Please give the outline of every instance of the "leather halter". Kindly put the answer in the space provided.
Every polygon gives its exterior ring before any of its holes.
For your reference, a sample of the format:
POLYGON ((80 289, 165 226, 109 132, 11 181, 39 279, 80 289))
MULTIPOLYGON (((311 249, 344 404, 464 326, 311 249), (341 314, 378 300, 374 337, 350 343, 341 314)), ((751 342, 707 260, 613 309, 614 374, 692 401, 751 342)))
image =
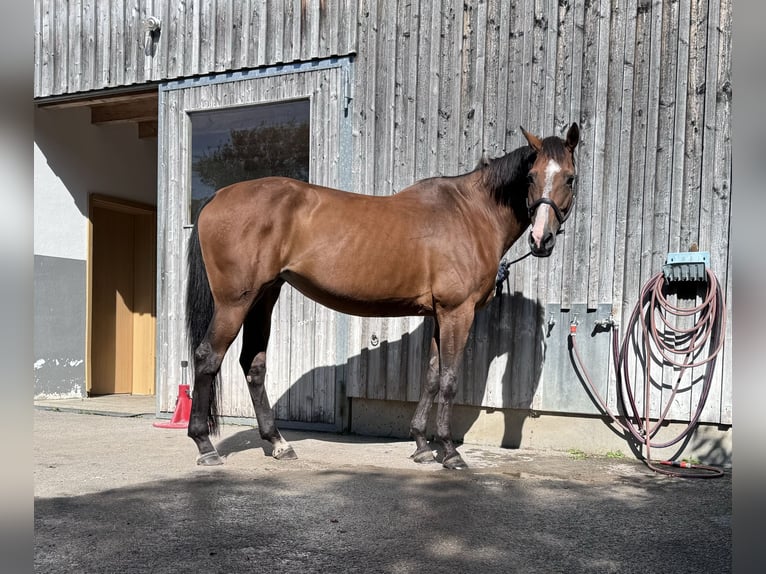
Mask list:
POLYGON ((562 214, 560 208, 550 199, 546 197, 541 197, 530 205, 527 197, 527 208, 530 219, 533 219, 535 213, 538 207, 542 204, 547 204, 552 208, 560 226, 566 221, 574 210, 574 203, 576 199, 576 195, 573 191, 572 201, 566 213, 562 214))

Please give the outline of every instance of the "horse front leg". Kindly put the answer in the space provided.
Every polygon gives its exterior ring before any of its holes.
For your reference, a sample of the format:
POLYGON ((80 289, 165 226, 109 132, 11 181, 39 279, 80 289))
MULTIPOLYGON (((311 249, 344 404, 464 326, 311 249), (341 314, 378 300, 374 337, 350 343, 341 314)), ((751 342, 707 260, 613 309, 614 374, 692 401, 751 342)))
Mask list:
POLYGON ((442 369, 439 392, 436 425, 436 435, 442 443, 444 448, 444 455, 442 463, 445 468, 453 470, 467 468, 467 465, 458 452, 452 440, 451 429, 451 420, 453 407, 454 397, 456 393, 457 381, 457 370, 453 367, 446 367, 442 369))
POLYGON ((428 369, 424 386, 422 390, 420 399, 410 425, 410 432, 416 442, 416 451, 410 456, 416 463, 424 463, 435 462, 435 458, 426 438, 426 430, 428 418, 434 399, 439 389, 439 353, 437 341, 438 331, 438 326, 431 340, 431 348, 428 369))
POLYGON ((442 463, 445 468, 453 470, 467 468, 467 465, 458 452, 452 440, 451 429, 451 422, 454 399, 456 394, 458 379, 462 363, 463 353, 474 316, 474 305, 465 305, 450 312, 444 312, 440 320, 441 334, 439 347, 440 353, 440 369, 439 392, 436 425, 436 432, 437 436, 444 446, 444 456, 442 463))

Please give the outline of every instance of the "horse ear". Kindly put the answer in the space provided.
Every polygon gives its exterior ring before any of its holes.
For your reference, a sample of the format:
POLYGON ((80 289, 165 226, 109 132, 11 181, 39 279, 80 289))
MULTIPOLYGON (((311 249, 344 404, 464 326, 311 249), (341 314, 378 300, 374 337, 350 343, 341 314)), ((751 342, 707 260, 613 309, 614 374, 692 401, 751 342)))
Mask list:
POLYGON ((579 142, 579 128, 577 123, 575 121, 570 127, 567 133, 565 145, 572 153, 579 142))
POLYGON ((536 152, 540 152, 542 148, 542 141, 536 136, 528 132, 521 126, 520 127, 522 133, 527 140, 529 144, 536 152))

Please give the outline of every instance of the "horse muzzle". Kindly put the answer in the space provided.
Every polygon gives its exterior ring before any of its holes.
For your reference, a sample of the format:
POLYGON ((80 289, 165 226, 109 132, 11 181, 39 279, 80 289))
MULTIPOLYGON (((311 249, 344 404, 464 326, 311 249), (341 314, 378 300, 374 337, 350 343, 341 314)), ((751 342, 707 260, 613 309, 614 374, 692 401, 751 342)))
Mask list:
POLYGON ((531 231, 528 237, 528 241, 532 254, 537 257, 547 257, 551 255, 556 242, 556 234, 553 233, 546 229, 538 240, 534 237, 534 233, 531 231))

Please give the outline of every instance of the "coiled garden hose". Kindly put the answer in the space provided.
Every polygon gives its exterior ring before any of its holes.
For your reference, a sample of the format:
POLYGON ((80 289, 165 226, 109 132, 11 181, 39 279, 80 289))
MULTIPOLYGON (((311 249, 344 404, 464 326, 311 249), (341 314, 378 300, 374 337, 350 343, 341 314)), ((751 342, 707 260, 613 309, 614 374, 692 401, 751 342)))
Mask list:
POLYGON ((630 318, 624 341, 620 347, 618 328, 610 319, 609 324, 612 329, 612 356, 616 375, 620 404, 625 415, 622 420, 612 413, 594 385, 582 361, 576 342, 577 322, 570 324, 570 346, 576 359, 576 363, 602 410, 622 429, 633 436, 637 443, 646 447, 645 464, 655 472, 679 477, 696 478, 709 478, 723 476, 723 471, 716 467, 682 461, 652 461, 651 448, 664 448, 674 445, 689 435, 697 425, 708 397, 717 358, 723 346, 726 320, 725 307, 721 287, 714 273, 707 268, 707 291, 701 303, 693 307, 684 308, 670 304, 664 293, 665 279, 663 273, 657 273, 645 285, 630 318), (694 414, 686 427, 671 440, 659 442, 653 440, 666 418, 686 371, 704 365, 705 369, 700 396, 694 414), (650 416, 651 367, 653 360, 665 366, 671 366, 678 371, 669 399, 657 420, 651 423, 650 416), (631 348, 637 353, 637 359, 644 367, 644 397, 643 414, 639 410, 633 393, 628 359, 631 348), (686 317, 696 318, 690 328, 680 328, 676 326, 677 321, 686 317), (691 469, 683 471, 671 470, 675 468, 691 469))

